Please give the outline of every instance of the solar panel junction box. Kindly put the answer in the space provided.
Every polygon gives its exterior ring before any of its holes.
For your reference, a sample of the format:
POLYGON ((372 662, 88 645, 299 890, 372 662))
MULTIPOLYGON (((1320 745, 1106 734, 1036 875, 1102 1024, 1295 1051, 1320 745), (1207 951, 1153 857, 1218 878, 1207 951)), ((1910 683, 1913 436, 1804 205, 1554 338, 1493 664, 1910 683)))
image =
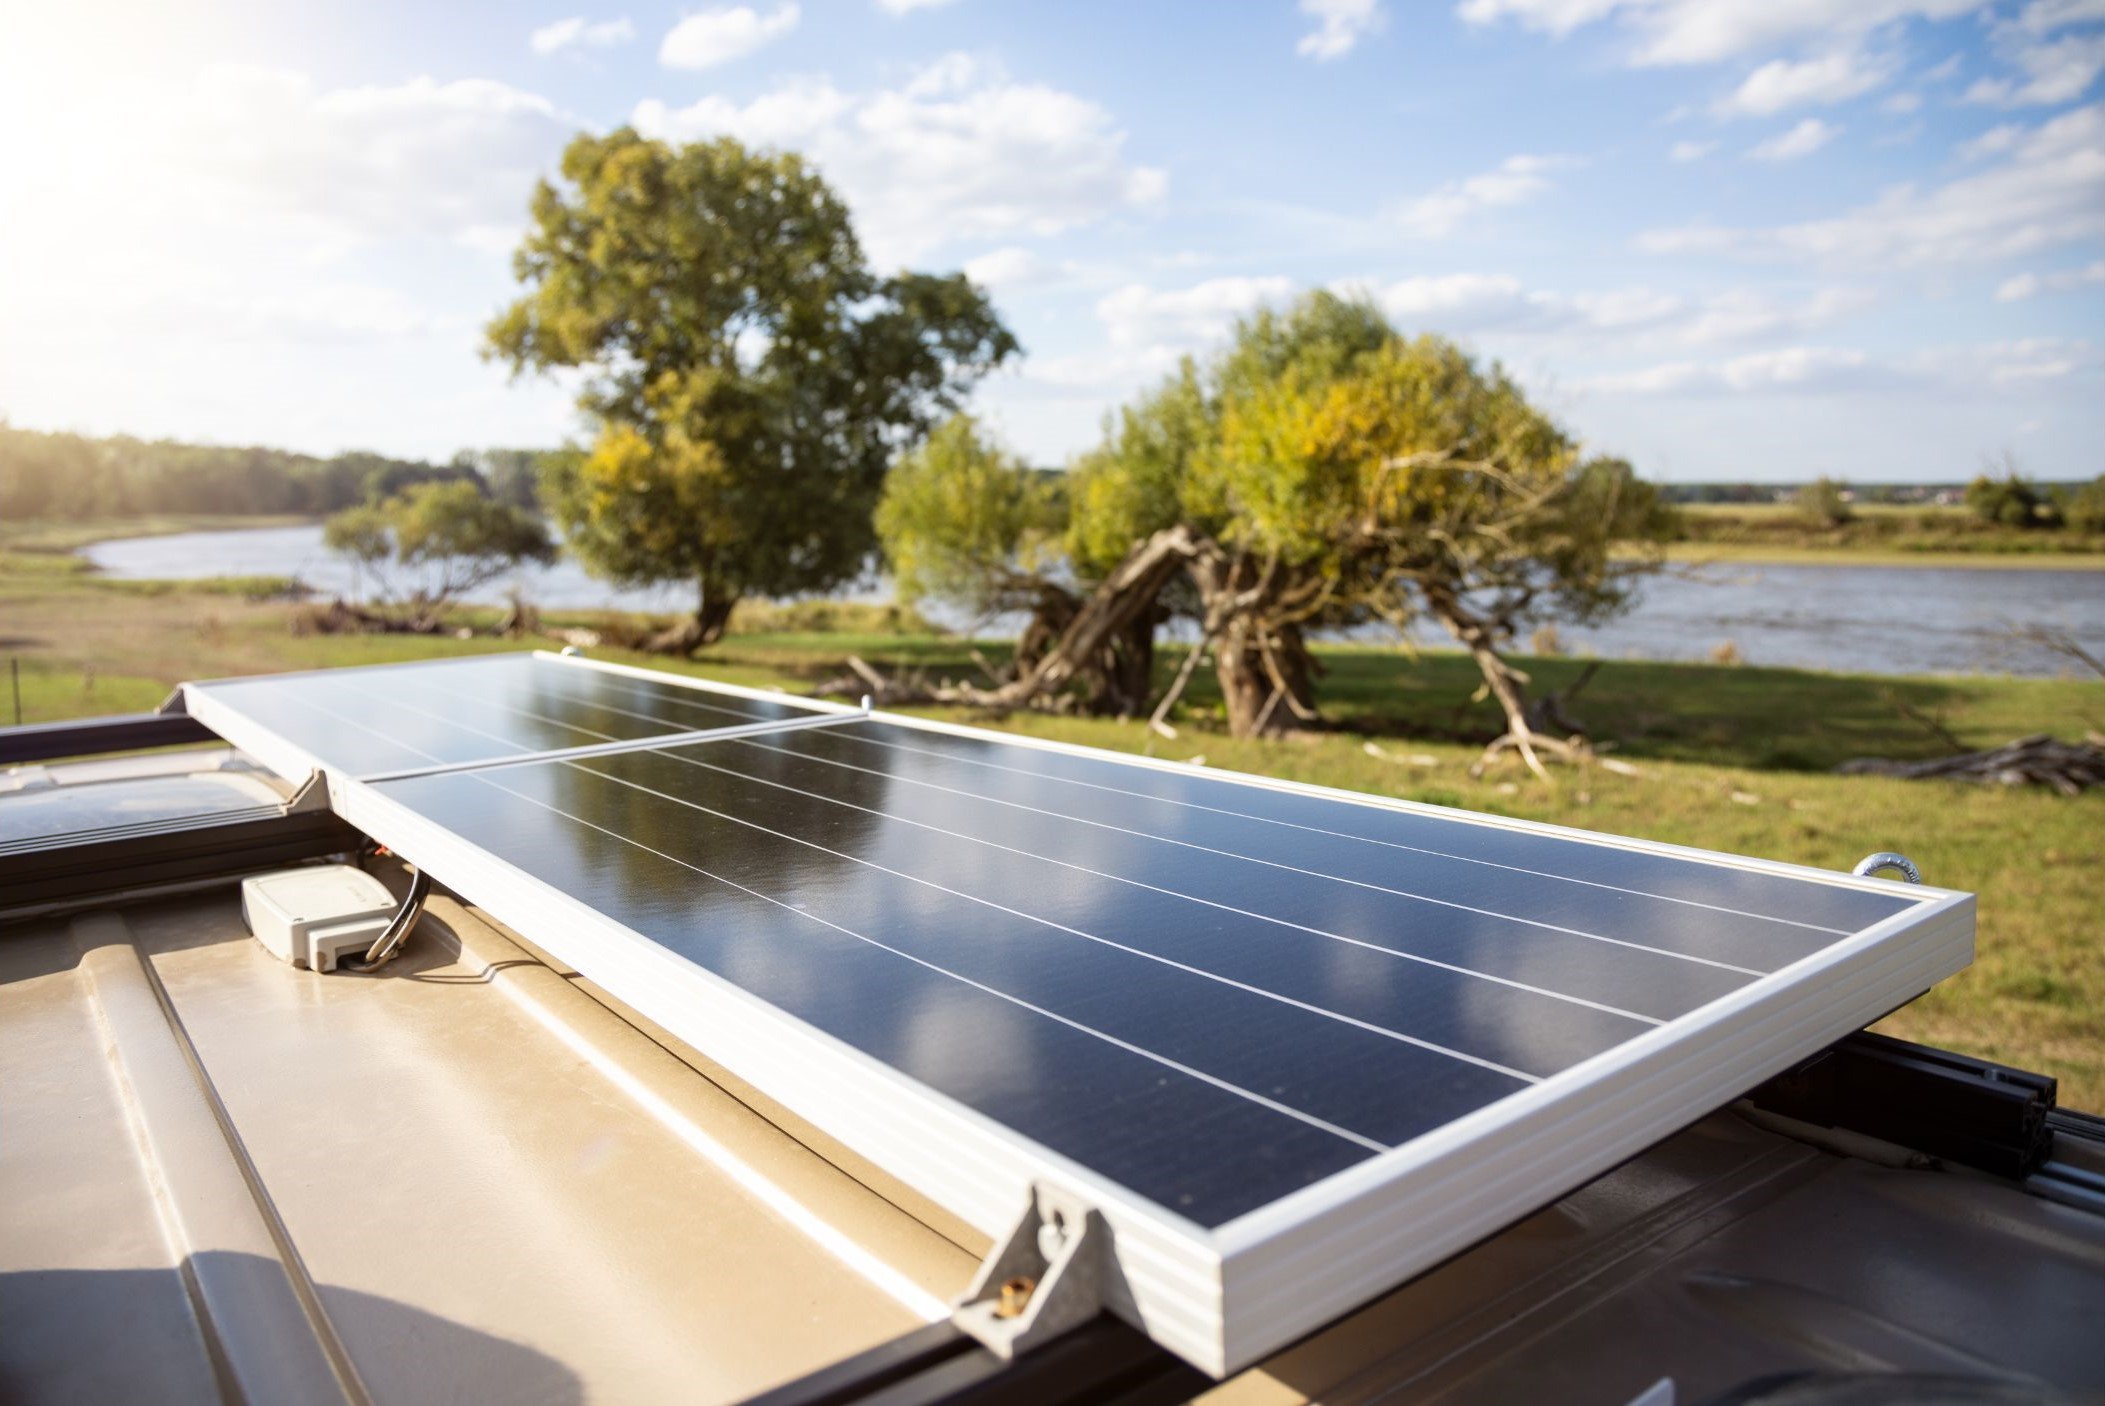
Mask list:
POLYGON ((1096 1317, 1107 1306, 1107 1288, 1117 1269, 1108 1249, 1110 1233, 1099 1212, 1042 1184, 1034 1184, 1023 1215, 986 1261, 953 1312, 953 1323, 1002 1357, 1009 1359, 1096 1317))
POLYGON ((380 879, 352 865, 334 864, 291 869, 246 878, 242 884, 243 917, 253 936, 273 954, 295 966, 319 972, 334 971, 342 954, 366 950, 386 930, 400 905, 380 879))

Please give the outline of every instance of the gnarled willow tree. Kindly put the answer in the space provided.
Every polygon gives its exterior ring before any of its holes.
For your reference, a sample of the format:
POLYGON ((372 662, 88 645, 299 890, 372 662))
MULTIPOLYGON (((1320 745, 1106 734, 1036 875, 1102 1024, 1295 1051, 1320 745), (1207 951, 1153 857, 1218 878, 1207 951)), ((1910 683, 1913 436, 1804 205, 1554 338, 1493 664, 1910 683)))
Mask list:
POLYGON ((1619 460, 1579 460, 1574 444, 1496 365, 1485 367, 1440 337, 1405 338, 1369 303, 1318 292, 1287 309, 1246 318, 1224 352, 1207 363, 1193 361, 1119 413, 1069 476, 1065 541, 1072 580, 1092 586, 1055 645, 1016 679, 981 700, 1011 705, 1094 674, 1109 643, 1137 630, 1148 637, 1165 605, 1195 617, 1202 639, 1172 691, 1210 654, 1233 733, 1252 736, 1316 719, 1319 669, 1305 642, 1310 630, 1382 620, 1402 629, 1434 622, 1473 654, 1508 723, 1503 739, 1539 771, 1544 720, 1503 652, 1523 627, 1549 619, 1597 620, 1627 606, 1633 579, 1654 568, 1670 519, 1654 491, 1619 460))
POLYGON ((875 274, 867 265, 845 205, 796 155, 750 151, 732 139, 673 146, 625 130, 574 138, 563 157, 560 183, 542 182, 531 201, 532 223, 513 264, 526 293, 489 324, 486 350, 519 372, 575 368, 587 373, 578 403, 597 428, 588 453, 553 459, 543 490, 570 550, 593 572, 624 585, 684 581, 696 589, 696 613, 653 643, 682 653, 715 641, 744 594, 790 595, 831 589, 860 574, 876 544, 871 519, 888 463, 956 409, 966 390, 1018 348, 982 293, 961 275, 875 274))

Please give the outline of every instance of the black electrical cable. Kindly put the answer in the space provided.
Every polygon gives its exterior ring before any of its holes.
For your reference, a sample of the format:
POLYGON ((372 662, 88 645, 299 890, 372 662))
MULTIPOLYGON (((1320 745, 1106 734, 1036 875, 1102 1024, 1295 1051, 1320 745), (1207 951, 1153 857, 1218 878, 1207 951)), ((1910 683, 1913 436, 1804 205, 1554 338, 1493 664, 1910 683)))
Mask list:
POLYGON ((430 889, 430 880, 423 870, 411 867, 412 879, 410 889, 402 904, 383 932, 368 949, 363 960, 346 964, 348 970, 361 973, 376 972, 395 956, 420 917, 430 889))

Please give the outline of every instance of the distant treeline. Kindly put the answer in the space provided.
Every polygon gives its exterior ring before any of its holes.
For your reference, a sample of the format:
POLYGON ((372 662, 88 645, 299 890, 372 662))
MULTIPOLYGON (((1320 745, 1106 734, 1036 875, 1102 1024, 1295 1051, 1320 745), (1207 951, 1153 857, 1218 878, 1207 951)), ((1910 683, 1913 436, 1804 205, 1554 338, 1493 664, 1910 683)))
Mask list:
POLYGON ((0 520, 83 519, 169 513, 241 515, 326 514, 391 495, 418 482, 471 480, 497 499, 525 508, 535 508, 536 471, 544 450, 464 450, 446 464, 397 459, 358 450, 324 458, 274 448, 218 446, 25 430, 0 423, 0 520))
MULTIPOLYGON (((1687 484, 1661 484, 1658 491, 1666 501, 1677 504, 1752 504, 1795 501, 1807 485, 1796 483, 1716 482, 1687 484)), ((1955 505, 1964 502, 1968 483, 1964 482, 1905 484, 1901 483, 1839 484, 1855 502, 1902 505, 1955 505)), ((2066 494, 2075 492, 2083 485, 2071 483, 2037 485, 2047 492, 2066 494)))

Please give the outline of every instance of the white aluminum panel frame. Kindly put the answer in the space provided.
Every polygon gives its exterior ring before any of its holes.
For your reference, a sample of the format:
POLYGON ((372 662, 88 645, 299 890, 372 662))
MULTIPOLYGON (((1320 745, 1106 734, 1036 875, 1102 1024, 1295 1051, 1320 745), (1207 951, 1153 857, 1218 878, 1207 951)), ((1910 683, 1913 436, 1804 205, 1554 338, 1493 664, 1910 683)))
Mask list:
MULTIPOLYGON (((1240 1370, 1564 1194, 1828 1044, 1882 1016, 1971 962, 1974 926, 1973 895, 1436 807, 1301 783, 1208 770, 1215 780, 1908 897, 1915 905, 1703 1007, 1401 1146, 1379 1154, 1210 1231, 1145 1199, 793 1017, 355 779, 332 775, 331 804, 343 818, 565 961, 772 1099, 991 1237, 1000 1238, 1021 1211, 1034 1181, 1049 1181, 1098 1206, 1110 1228, 1118 1269, 1109 1306, 1165 1347, 1218 1377, 1240 1370)), ((291 781, 318 769, 315 759, 187 685, 184 705, 207 726, 291 781)), ((1191 766, 889 713, 869 717, 907 728, 1192 775, 1191 766)), ((782 695, 571 656, 541 655, 568 665, 713 693, 783 701, 782 695)), ((819 703, 818 710, 860 715, 861 708, 819 703)))

